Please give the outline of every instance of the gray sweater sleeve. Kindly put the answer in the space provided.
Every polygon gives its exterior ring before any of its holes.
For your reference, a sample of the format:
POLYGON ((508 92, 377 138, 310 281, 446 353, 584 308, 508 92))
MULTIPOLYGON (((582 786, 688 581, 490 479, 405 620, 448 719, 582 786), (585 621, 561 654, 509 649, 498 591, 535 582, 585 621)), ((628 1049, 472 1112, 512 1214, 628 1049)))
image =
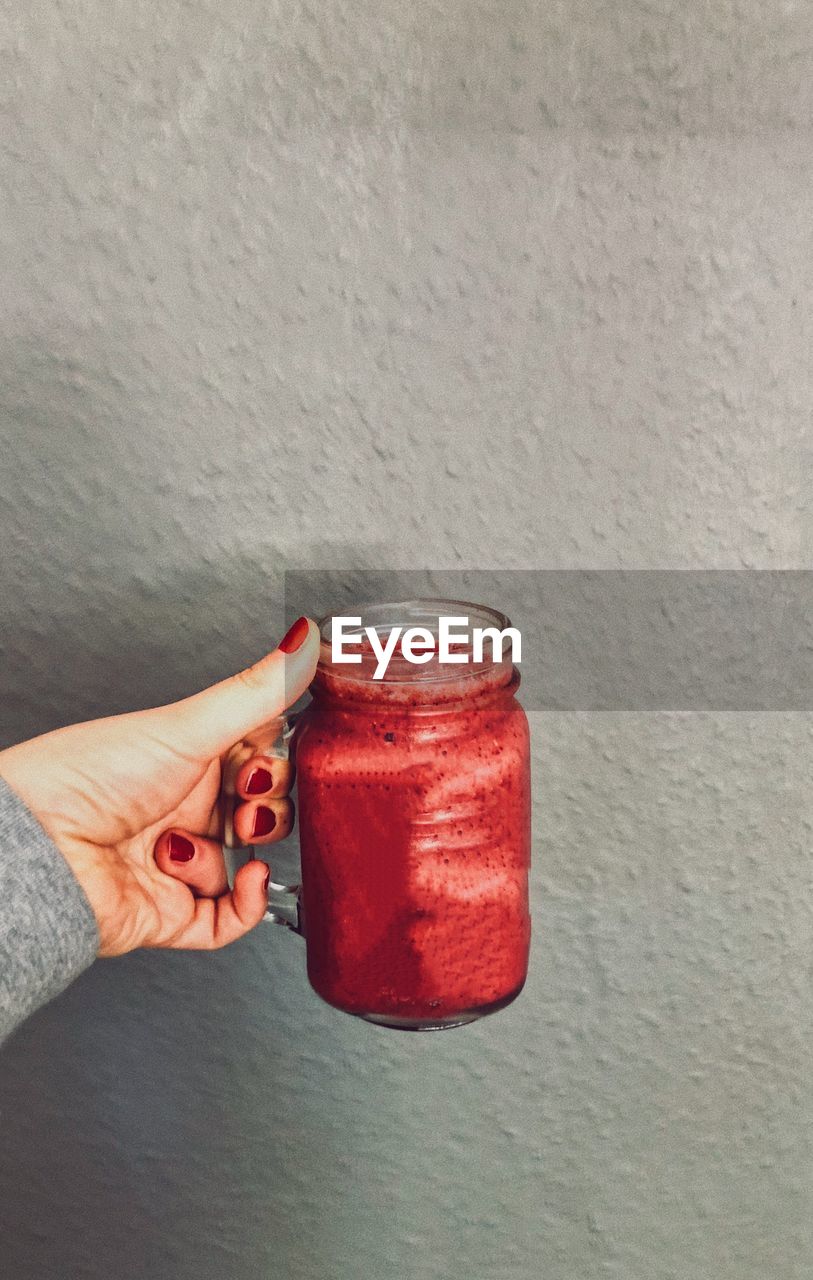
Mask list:
POLYGON ((5 1039, 25 1017, 58 994, 95 959, 99 943, 96 921, 88 901, 60 851, 19 796, 0 777, 0 1043, 5 1039))

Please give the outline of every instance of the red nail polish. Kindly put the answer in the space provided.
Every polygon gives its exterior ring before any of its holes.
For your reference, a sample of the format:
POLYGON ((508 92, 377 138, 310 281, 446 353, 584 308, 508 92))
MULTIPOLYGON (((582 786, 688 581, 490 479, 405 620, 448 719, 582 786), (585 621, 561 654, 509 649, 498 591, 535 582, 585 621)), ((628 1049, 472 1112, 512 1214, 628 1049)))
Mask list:
POLYGON ((177 833, 171 833, 169 837, 169 852, 170 860, 183 863, 188 862, 194 855, 195 851, 195 847, 193 843, 185 837, 177 833))
POLYGON ((279 645, 279 649, 286 654, 291 654, 297 651, 306 640, 309 630, 308 618, 302 616, 291 627, 279 645))
POLYGON ((261 794, 270 790, 273 784, 273 779, 271 774, 267 769, 260 767, 256 767, 250 774, 245 785, 245 789, 248 794, 261 794))
POLYGON ((270 833, 274 828, 276 824, 276 816, 273 810, 263 806, 259 806, 255 811, 252 829, 252 837, 264 836, 270 833))

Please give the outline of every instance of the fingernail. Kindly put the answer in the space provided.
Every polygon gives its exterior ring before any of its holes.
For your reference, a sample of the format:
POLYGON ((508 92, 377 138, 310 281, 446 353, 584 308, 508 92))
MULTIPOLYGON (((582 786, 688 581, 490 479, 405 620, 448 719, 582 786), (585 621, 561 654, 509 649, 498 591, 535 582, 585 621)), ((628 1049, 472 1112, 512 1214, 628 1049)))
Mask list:
POLYGON ((255 811, 252 829, 252 837, 263 836, 269 834, 274 828, 276 824, 276 816, 273 810, 263 806, 259 806, 255 811))
POLYGON ((272 774, 267 769, 260 767, 256 767, 250 774, 245 785, 245 789, 248 794, 261 794, 271 789, 273 782, 272 774))
POLYGON ((177 833, 171 833, 169 839, 169 856, 172 861, 184 863, 189 861, 194 856, 195 850, 194 844, 189 840, 183 836, 177 833))
POLYGON ((303 616, 298 619, 291 627, 279 645, 279 649, 287 654, 291 654, 297 651, 305 641, 309 632, 309 626, 308 619, 303 616))
POLYGON ((265 874, 263 884, 263 891, 267 893, 270 881, 271 869, 268 867, 265 874))

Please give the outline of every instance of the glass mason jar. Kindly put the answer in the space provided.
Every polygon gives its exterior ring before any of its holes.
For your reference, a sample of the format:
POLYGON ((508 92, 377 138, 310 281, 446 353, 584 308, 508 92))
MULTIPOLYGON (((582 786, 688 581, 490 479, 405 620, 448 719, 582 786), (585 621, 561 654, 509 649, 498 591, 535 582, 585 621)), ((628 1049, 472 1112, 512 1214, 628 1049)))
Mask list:
MULTIPOLYGON (((295 740, 302 875, 300 923, 306 939, 308 976, 314 991, 335 1008, 390 1028, 428 1030, 458 1026, 503 1008, 518 995, 526 979, 529 944, 528 875, 530 856, 529 734, 526 717, 515 696, 520 677, 508 659, 494 658, 487 643, 483 661, 449 666, 434 658, 418 666, 394 654, 383 679, 373 680, 376 659, 369 648, 357 665, 334 664, 331 657, 331 618, 321 621, 322 647, 310 703, 296 726, 295 740)), ((356 607, 354 614, 384 637, 393 626, 423 626, 436 634, 440 616, 468 617, 470 626, 506 628, 509 619, 484 606, 450 600, 418 600, 356 607)))

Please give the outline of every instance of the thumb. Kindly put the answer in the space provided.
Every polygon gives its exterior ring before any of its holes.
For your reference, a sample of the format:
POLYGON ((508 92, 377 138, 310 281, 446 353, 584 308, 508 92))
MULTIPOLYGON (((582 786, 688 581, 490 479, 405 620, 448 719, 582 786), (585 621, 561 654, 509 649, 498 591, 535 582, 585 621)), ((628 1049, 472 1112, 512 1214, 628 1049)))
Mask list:
POLYGON ((319 631, 314 621, 301 617, 290 629, 277 648, 250 667, 196 694, 161 709, 165 716, 171 717, 173 741, 179 749, 196 756, 211 758, 224 752, 255 728, 277 717, 303 694, 313 677, 319 654, 319 631))

